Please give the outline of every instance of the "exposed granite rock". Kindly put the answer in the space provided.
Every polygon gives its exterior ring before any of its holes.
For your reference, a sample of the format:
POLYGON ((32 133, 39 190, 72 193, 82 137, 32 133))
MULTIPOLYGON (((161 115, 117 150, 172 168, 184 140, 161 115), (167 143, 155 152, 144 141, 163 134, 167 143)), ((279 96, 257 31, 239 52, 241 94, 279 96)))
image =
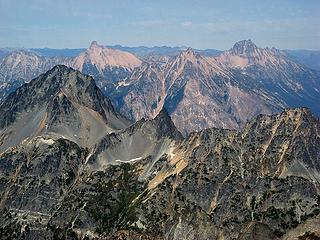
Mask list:
POLYGON ((273 233, 268 226, 265 225, 257 222, 251 222, 247 227, 245 231, 240 238, 240 240, 274 240, 278 239, 273 233))

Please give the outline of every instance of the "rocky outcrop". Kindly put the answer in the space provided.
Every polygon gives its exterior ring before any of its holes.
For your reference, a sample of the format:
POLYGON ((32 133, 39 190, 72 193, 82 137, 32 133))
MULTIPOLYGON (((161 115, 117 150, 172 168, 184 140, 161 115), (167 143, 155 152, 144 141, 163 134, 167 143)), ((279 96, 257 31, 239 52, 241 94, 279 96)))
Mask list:
POLYGON ((115 49, 108 48, 98 44, 96 41, 93 41, 88 49, 83 53, 76 57, 73 61, 72 66, 81 71, 85 68, 84 64, 90 64, 96 66, 97 70, 102 74, 104 70, 107 66, 114 67, 121 67, 129 69, 133 69, 141 65, 142 61, 134 55, 130 53, 123 51, 115 49))
POLYGON ((93 41, 88 49, 74 58, 70 61, 69 66, 79 70, 84 73, 93 76, 97 81, 97 85, 102 89, 104 89, 105 85, 109 83, 116 83, 122 80, 130 75, 133 69, 140 66, 142 62, 139 58, 132 54, 128 52, 123 51, 116 49, 108 48, 98 44, 96 41, 93 41))
POLYGON ((277 115, 260 115, 248 123, 241 132, 214 128, 192 134, 184 139, 174 126, 167 112, 163 109, 154 120, 142 120, 121 131, 108 134, 94 147, 88 151, 65 139, 52 139, 44 137, 37 137, 1 154, 2 171, 1 178, 1 210, 4 217, 1 223, 0 232, 9 239, 23 236, 27 238, 50 239, 64 238, 81 239, 263 239, 291 239, 286 236, 310 237, 318 234, 313 226, 320 213, 319 199, 320 123, 308 109, 288 109, 277 115), (33 178, 40 183, 30 185, 33 178), (303 226, 308 226, 304 232, 303 226))

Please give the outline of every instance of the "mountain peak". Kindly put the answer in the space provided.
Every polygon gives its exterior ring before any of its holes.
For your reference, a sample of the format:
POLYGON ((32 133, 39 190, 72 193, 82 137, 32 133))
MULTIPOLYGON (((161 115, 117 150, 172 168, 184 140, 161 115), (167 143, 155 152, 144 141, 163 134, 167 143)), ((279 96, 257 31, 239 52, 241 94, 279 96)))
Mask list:
POLYGON ((200 56, 193 50, 195 49, 189 48, 185 49, 187 50, 181 51, 182 52, 178 55, 178 59, 182 60, 184 63, 187 59, 187 61, 195 62, 198 56, 200 56))
POLYGON ((94 48, 101 47, 103 46, 99 45, 97 41, 92 41, 89 48, 91 49, 94 48))
POLYGON ((16 145, 27 137, 33 137, 42 134, 62 135, 70 140, 85 146, 91 146, 95 143, 95 139, 99 139, 107 133, 128 127, 128 121, 115 111, 109 99, 103 95, 101 91, 96 85, 92 77, 85 75, 78 71, 63 65, 57 65, 47 72, 20 87, 3 101, 0 106, 0 111, 2 115, 0 119, 0 137, 3 132, 9 137, 0 146, 0 151, 16 145))
POLYGON ((284 65, 290 67, 294 66, 295 68, 299 66, 288 59, 281 51, 274 48, 271 49, 267 47, 265 48, 261 48, 256 45, 250 40, 243 40, 235 43, 233 47, 230 50, 226 51, 216 58, 217 59, 227 65, 227 66, 244 68, 248 66, 254 65, 258 65, 267 68, 277 69, 283 69, 284 65))
MULTIPOLYGON (((50 71, 49 69, 49 72, 60 71, 67 71, 73 69, 67 66, 62 64, 57 64, 59 65, 55 65, 50 71)), ((75 69, 74 71, 76 71, 75 69)))
MULTIPOLYGON (((89 76, 83 74, 78 71, 68 67, 64 65, 57 65, 45 73, 34 79, 27 84, 22 86, 10 95, 8 96, 6 100, 1 103, 0 109, 4 111, 11 108, 13 104, 20 107, 15 107, 15 110, 23 111, 24 110, 48 103, 50 101, 58 94, 62 92, 78 100, 83 96, 76 93, 81 92, 85 92, 89 90, 88 87, 95 84, 93 79, 89 76)), ((0 129, 2 125, 0 122, 0 129)))
POLYGON ((180 53, 184 54, 182 55, 191 56, 196 56, 196 54, 194 50, 195 49, 193 49, 189 47, 190 48, 188 48, 180 53))
POLYGON ((117 67, 121 67, 129 69, 132 69, 141 65, 142 61, 134 55, 128 52, 123 51, 115 49, 104 47, 103 45, 99 45, 96 41, 93 41, 90 46, 86 51, 82 53, 74 59, 73 58, 72 66, 82 71, 85 65, 89 64, 89 65, 95 65, 96 71, 102 74, 105 69, 110 66, 117 67))
POLYGON ((164 106, 155 118, 154 118, 153 122, 157 127, 157 129, 161 130, 161 135, 165 135, 166 134, 169 136, 171 136, 178 139, 183 137, 182 136, 181 133, 178 131, 173 122, 166 108, 164 106))
POLYGON ((68 84, 73 87, 82 87, 81 84, 78 84, 80 78, 83 82, 93 81, 92 77, 85 75, 78 71, 70 67, 61 64, 55 66, 51 69, 44 73, 42 78, 40 77, 37 78, 31 81, 34 83, 37 83, 37 86, 43 88, 50 85, 50 90, 55 89, 56 92, 59 88, 60 88, 64 87, 67 83, 68 84))
POLYGON ((249 54, 254 52, 259 48, 250 40, 252 39, 247 39, 249 40, 243 40, 235 43, 231 50, 232 50, 233 53, 238 55, 241 54, 249 54))
POLYGON ((195 53, 193 49, 190 47, 189 47, 184 51, 188 53, 193 53, 194 54, 195 53))

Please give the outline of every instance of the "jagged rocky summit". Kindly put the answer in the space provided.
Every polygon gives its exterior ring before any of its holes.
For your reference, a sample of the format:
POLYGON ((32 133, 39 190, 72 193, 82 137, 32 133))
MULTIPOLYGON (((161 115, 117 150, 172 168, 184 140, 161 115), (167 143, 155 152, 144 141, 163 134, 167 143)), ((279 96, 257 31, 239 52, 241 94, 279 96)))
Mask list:
POLYGON ((250 40, 237 41, 231 49, 213 56, 192 49, 179 48, 175 54, 156 55, 140 58, 129 52, 102 46, 94 41, 88 49, 73 57, 58 57, 52 58, 40 56, 32 52, 20 51, 6 55, 0 64, 0 98, 4 98, 24 82, 28 82, 34 77, 48 70, 57 64, 63 64, 77 69, 94 77, 97 85, 101 90, 112 102, 116 110, 134 122, 143 118, 153 119, 163 108, 167 109, 179 131, 186 135, 193 131, 200 131, 206 128, 213 127, 241 130, 248 121, 259 114, 267 114, 278 113, 289 107, 309 107, 316 115, 320 114, 319 104, 320 94, 320 73, 298 63, 287 56, 285 52, 272 48, 261 48, 257 46, 250 40))
POLYGON ((16 145, 27 138, 32 138, 37 136, 43 134, 66 138, 86 147, 92 146, 107 132, 113 132, 124 128, 129 125, 129 121, 115 111, 109 99, 107 99, 96 85, 92 77, 86 76, 77 71, 62 65, 57 65, 49 71, 32 80, 30 83, 25 84, 9 95, 0 105, 1 118, 0 121, 0 150, 5 150, 8 148, 16 145))
POLYGON ((0 233, 3 239, 193 239, 319 239, 320 187, 320 121, 306 108, 286 109, 281 113, 273 115, 259 115, 247 123, 241 131, 211 128, 183 137, 174 124, 167 110, 162 109, 155 118, 147 120, 143 119, 131 124, 114 109, 108 98, 104 97, 92 78, 65 66, 57 66, 46 73, 24 85, 8 96, 0 106, 1 111, 0 174, 0 233), (22 121, 33 124, 22 125, 22 121))
POLYGON ((247 121, 261 113, 266 114, 277 113, 287 107, 302 107, 307 106, 319 116, 320 111, 318 102, 320 98, 320 77, 319 72, 312 70, 293 61, 285 55, 285 53, 274 48, 259 48, 250 40, 245 40, 237 43, 229 50, 215 57, 204 56, 190 49, 183 51, 178 55, 164 63, 147 62, 134 70, 131 76, 124 81, 113 85, 108 85, 106 92, 111 93, 110 97, 118 110, 134 121, 143 117, 154 117, 163 107, 167 108, 173 120, 180 131, 186 134, 195 131, 199 131, 205 128, 214 127, 233 129, 242 129, 247 121))

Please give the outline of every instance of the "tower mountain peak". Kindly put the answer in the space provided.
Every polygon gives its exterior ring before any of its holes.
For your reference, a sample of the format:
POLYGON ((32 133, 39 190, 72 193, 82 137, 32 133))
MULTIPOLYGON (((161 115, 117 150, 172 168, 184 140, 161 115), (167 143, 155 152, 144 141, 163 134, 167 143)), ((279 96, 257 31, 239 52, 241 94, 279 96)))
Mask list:
POLYGON ((92 41, 89 48, 91 49, 92 48, 101 47, 103 46, 99 45, 97 41, 92 41))
POLYGON ((249 54, 254 52, 258 50, 258 47, 250 40, 252 39, 247 39, 249 40, 243 40, 235 43, 231 50, 232 50, 233 53, 238 55, 241 54, 249 54))

